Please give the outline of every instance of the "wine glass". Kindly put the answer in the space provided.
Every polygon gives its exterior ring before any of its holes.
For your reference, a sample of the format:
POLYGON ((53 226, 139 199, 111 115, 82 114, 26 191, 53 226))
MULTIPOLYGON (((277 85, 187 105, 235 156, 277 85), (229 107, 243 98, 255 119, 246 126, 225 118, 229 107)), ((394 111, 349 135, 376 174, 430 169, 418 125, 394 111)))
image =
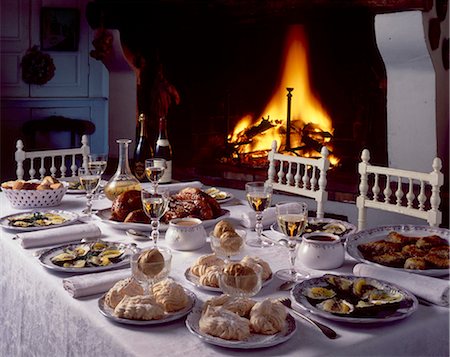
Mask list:
POLYGON ((143 209, 145 213, 151 220, 151 224, 152 230, 149 238, 153 239, 152 240, 156 248, 159 236, 159 221, 166 211, 168 206, 169 200, 169 190, 164 190, 158 193, 149 191, 142 189, 141 194, 143 209))
POLYGON ((87 203, 86 208, 83 212, 85 212, 88 218, 91 218, 92 214, 92 202, 93 194, 98 187, 100 183, 101 174, 99 167, 88 168, 90 167, 80 167, 78 170, 78 175, 82 189, 84 189, 86 192, 87 203))
POLYGON ((156 282, 169 276, 171 265, 172 255, 170 249, 156 247, 154 248, 148 249, 132 255, 131 258, 131 269, 133 278, 142 285, 146 293, 151 293, 151 286, 156 282))
POLYGON ((152 159, 146 159, 145 162, 145 172, 148 179, 151 183, 152 184, 153 192, 156 193, 158 188, 158 184, 162 177, 167 166, 166 160, 161 158, 154 158, 152 159))
POLYGON ((250 267, 237 262, 232 262, 224 265, 224 266, 219 276, 219 287, 225 294, 236 297, 250 297, 256 295, 261 290, 262 284, 262 267, 256 264, 254 266, 250 267))
MULTIPOLYGON (((88 168, 94 168, 99 170, 100 171, 100 175, 101 177, 104 173, 106 169, 107 165, 108 155, 105 153, 92 153, 88 155, 88 168)), ((100 195, 100 190, 97 189, 94 194, 94 199, 98 199, 100 195)))
POLYGON ((227 264, 230 261, 232 257, 239 255, 243 251, 244 244, 246 237, 246 231, 244 230, 237 229, 233 231, 226 231, 219 237, 215 236, 213 232, 210 235, 210 242, 211 248, 217 256, 224 257, 227 264))
POLYGON ((272 186, 266 182, 250 182, 245 184, 246 192, 246 197, 249 204, 251 208, 255 211, 256 215, 256 221, 255 230, 257 234, 257 238, 247 239, 246 243, 250 246, 255 247, 263 248, 264 247, 269 247, 273 245, 273 243, 262 239, 261 238, 263 227, 262 223, 263 213, 271 204, 272 192, 272 186))
POLYGON ((302 234, 307 224, 308 216, 308 211, 306 203, 302 202, 284 202, 276 204, 276 215, 279 228, 284 235, 288 238, 286 245, 289 251, 290 267, 289 269, 283 269, 276 272, 276 274, 280 279, 290 281, 296 281, 308 278, 310 274, 296 270, 295 264, 297 253, 297 245, 298 239, 302 234))

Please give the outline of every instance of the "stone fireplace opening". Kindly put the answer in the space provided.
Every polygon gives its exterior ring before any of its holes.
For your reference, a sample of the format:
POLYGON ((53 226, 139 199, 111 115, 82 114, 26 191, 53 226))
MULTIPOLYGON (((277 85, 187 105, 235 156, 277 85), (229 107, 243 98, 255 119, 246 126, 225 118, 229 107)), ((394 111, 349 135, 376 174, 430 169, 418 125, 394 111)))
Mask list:
MULTIPOLYGON (((93 28, 119 29, 122 47, 129 61, 141 70, 137 98, 137 113, 144 112, 150 117, 149 134, 156 139, 158 118, 152 110, 154 81, 158 68, 163 68, 164 77, 179 93, 181 100, 178 105, 171 105, 167 114, 169 135, 174 153, 174 177, 181 180, 200 179, 206 184, 243 188, 245 181, 267 178, 266 161, 257 159, 249 162, 236 153, 236 143, 230 142, 230 136, 240 120, 247 115, 253 116, 247 127, 261 130, 261 119, 286 120, 287 115, 287 91, 280 100, 286 104, 284 114, 263 112, 277 88, 291 86, 280 82, 281 73, 286 60, 285 41, 292 26, 300 26, 305 34, 310 89, 332 121, 332 129, 325 132, 330 135, 330 150, 339 162, 328 174, 328 189, 332 200, 354 201, 358 188, 357 166, 362 149, 369 148, 373 164, 388 165, 387 84, 386 68, 377 45, 375 30, 375 18, 377 14, 415 10, 430 11, 434 1, 423 0, 411 1, 269 1, 261 2, 245 1, 237 3, 230 1, 195 2, 171 1, 167 2, 113 1, 95 0, 88 8, 88 18, 93 28)), ((293 88, 291 102, 292 108, 302 105, 302 88, 293 88)), ((312 119, 303 117, 300 129, 305 131, 312 119)), ((306 143, 317 152, 321 151, 317 141, 306 143)))

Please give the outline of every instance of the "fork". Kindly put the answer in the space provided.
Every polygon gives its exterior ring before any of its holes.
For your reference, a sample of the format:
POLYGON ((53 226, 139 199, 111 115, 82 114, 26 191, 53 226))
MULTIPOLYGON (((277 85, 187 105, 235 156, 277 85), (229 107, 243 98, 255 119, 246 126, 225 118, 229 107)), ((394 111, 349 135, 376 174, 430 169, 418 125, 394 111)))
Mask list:
POLYGON ((338 336, 336 332, 334 330, 327 326, 306 316, 306 315, 302 314, 294 309, 292 306, 292 301, 288 298, 279 298, 278 301, 288 308, 298 316, 312 324, 318 328, 325 335, 329 338, 332 339, 336 339, 338 336))

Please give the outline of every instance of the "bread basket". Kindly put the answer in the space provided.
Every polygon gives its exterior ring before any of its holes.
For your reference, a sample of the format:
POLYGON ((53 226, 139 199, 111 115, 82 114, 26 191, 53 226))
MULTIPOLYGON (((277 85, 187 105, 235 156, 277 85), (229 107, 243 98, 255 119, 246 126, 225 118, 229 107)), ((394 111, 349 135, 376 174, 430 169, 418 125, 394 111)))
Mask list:
POLYGON ((68 183, 64 182, 62 187, 54 190, 50 189, 44 190, 25 190, 3 189, 4 194, 8 199, 12 207, 17 208, 51 207, 56 206, 60 204, 63 197, 69 186, 68 183))

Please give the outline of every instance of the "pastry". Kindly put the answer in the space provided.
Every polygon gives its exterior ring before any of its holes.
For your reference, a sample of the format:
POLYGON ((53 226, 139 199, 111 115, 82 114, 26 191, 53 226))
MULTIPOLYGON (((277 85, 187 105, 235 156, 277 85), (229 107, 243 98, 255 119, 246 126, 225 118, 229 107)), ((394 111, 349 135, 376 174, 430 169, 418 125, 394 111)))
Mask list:
POLYGON ((232 224, 229 222, 225 220, 220 220, 215 226, 213 231, 213 235, 218 238, 220 238, 222 234, 228 231, 234 232, 235 230, 232 224))
POLYGON ((145 293, 141 285, 132 278, 128 278, 119 281, 106 293, 105 298, 105 303, 112 308, 115 308, 119 303, 125 296, 132 296, 141 295, 145 293))
POLYGON ((154 284, 152 288, 152 292, 155 299, 158 304, 162 305, 166 312, 173 312, 178 311, 186 307, 189 301, 188 295, 187 295, 182 286, 171 279, 165 279, 161 281, 154 284))
POLYGON ((156 276, 163 270, 165 265, 164 258, 160 251, 155 248, 146 251, 140 255, 137 262, 137 266, 140 271, 147 276, 152 278, 156 276))
POLYGON ((250 312, 253 307, 257 302, 249 298, 241 297, 233 297, 227 294, 223 294, 212 298, 206 301, 203 307, 204 312, 208 306, 212 306, 216 307, 219 306, 232 312, 237 314, 242 317, 249 317, 250 312))
POLYGON ((222 266, 217 265, 213 265, 213 266, 206 268, 205 272, 199 277, 199 282, 201 285, 219 288, 219 278, 222 271, 222 266))
POLYGON ((287 312, 285 306, 280 303, 281 302, 274 300, 266 299, 262 301, 255 304, 250 312, 250 320, 251 330, 257 333, 267 335, 271 335, 277 333, 281 331, 286 327, 286 322, 287 312))
POLYGON ((220 243, 220 247, 226 252, 232 253, 239 252, 243 244, 243 240, 241 236, 239 235, 233 230, 234 231, 226 231, 222 233, 219 239, 220 243))
POLYGON ((147 295, 138 295, 133 297, 125 296, 115 308, 114 311, 114 315, 118 317, 123 318, 135 320, 156 320, 164 318, 164 311, 162 306, 157 303, 155 299, 151 296, 147 295))
POLYGON ((242 341, 250 336, 250 324, 248 319, 240 317, 240 316, 226 309, 219 307, 208 306, 202 315, 199 321, 199 327, 201 332, 227 340, 238 340, 242 341))
POLYGON ((241 264, 246 265, 252 267, 253 264, 258 264, 262 269, 262 280, 264 281, 268 280, 271 276, 272 275, 272 271, 269 264, 265 261, 262 259, 258 257, 245 256, 241 261, 241 264))
POLYGON ((259 268, 259 278, 254 266, 253 268, 239 263, 231 263, 224 267, 223 272, 222 278, 224 283, 229 287, 241 290, 245 292, 250 292, 254 290, 258 285, 261 282, 260 276, 262 268, 259 268))
POLYGON ((218 257, 214 254, 210 254, 208 255, 204 255, 198 258, 191 268, 190 270, 192 274, 197 276, 199 277, 205 273, 206 269, 212 266, 216 265, 220 266, 224 265, 224 261, 220 258, 218 257))
POLYGON ((427 267, 427 262, 424 257, 411 257, 405 260, 404 267, 405 269, 416 270, 425 270, 427 267))

